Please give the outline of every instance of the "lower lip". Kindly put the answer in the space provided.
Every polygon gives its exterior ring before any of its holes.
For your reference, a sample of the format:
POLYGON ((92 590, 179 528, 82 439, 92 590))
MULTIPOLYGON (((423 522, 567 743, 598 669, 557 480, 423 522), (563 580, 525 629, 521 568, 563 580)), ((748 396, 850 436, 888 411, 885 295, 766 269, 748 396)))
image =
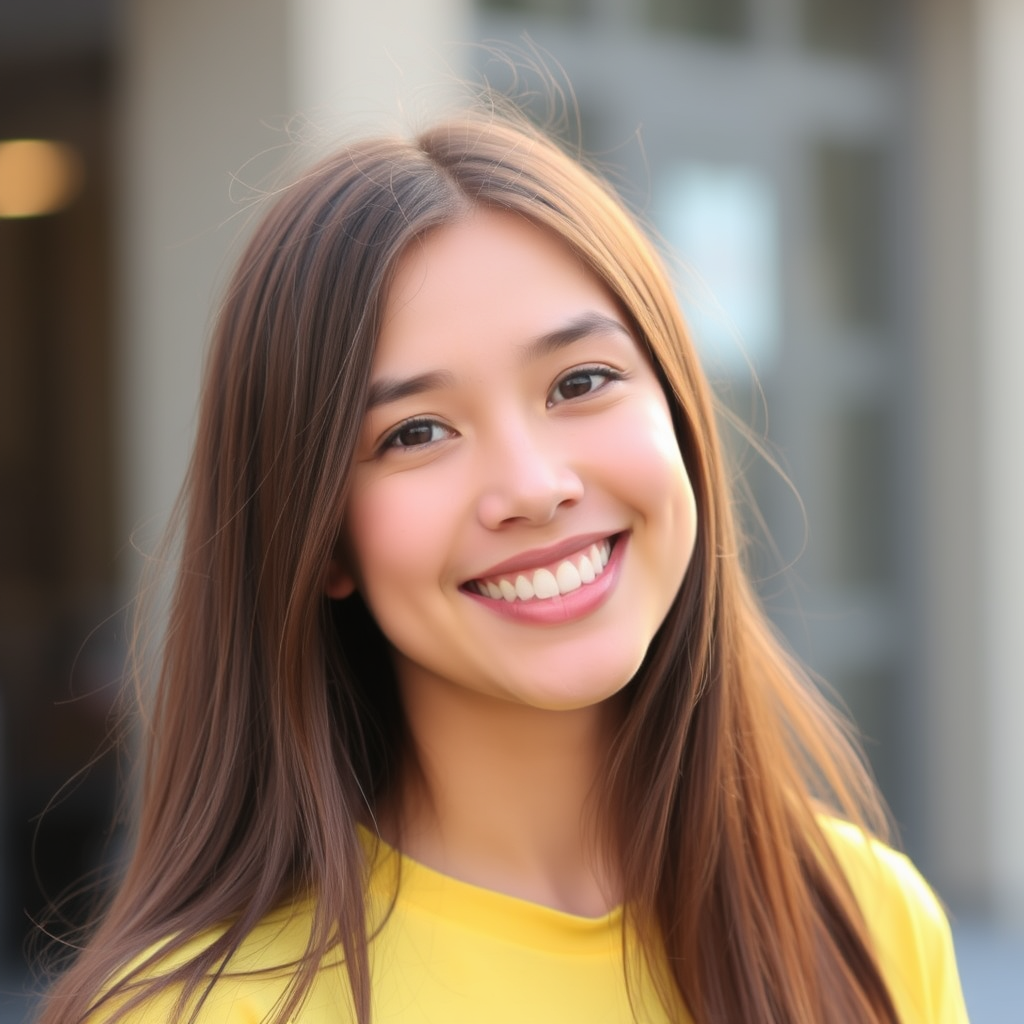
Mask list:
POLYGON ((466 590, 462 592, 494 613, 518 622, 542 625, 555 625, 573 621, 591 614, 609 598, 618 581, 628 537, 622 533, 613 546, 603 573, 591 583, 585 584, 568 594, 549 598, 509 602, 502 599, 494 599, 466 590))

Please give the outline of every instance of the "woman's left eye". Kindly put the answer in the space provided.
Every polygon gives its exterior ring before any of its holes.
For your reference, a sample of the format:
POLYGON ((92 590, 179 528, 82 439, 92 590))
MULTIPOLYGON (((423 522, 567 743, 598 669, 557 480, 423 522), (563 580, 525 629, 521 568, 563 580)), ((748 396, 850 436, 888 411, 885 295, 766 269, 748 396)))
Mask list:
POLYGON ((623 379, 623 374, 605 366, 593 366, 574 369, 559 379, 550 393, 547 405, 552 406, 565 401, 583 397, 604 388, 610 381, 623 379))

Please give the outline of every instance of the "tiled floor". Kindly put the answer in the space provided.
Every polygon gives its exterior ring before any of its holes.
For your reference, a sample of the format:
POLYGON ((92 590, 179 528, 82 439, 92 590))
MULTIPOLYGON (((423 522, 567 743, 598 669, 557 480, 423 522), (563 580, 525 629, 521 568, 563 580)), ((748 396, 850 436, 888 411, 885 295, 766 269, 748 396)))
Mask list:
MULTIPOLYGON (((1024 1024, 1024 934, 1002 932, 982 923, 958 922, 954 928, 955 941, 963 986, 972 1024, 1024 1024)), ((0 972, 0 1024, 26 1024, 30 1019, 32 1001, 23 994, 24 983, 15 971, 0 972)), ((947 1024, 940 1020, 928 1024, 947 1024)), ((922 1022, 908 1022, 908 1024, 926 1024, 922 1022)))

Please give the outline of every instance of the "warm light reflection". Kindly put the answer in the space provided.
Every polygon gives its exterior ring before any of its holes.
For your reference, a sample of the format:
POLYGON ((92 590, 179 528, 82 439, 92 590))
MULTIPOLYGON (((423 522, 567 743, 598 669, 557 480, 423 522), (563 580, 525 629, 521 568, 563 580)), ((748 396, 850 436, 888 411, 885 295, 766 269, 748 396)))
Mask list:
POLYGON ((68 206, 78 195, 83 181, 83 165, 78 153, 69 145, 45 140, 19 139, 0 142, 0 218, 23 218, 54 213, 68 206))

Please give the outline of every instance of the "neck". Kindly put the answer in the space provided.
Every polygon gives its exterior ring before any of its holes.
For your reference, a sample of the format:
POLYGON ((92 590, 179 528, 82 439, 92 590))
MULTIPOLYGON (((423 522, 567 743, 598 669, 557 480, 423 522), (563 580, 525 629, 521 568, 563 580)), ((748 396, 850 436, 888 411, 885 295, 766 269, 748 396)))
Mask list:
POLYGON ((454 878, 582 916, 601 916, 621 901, 616 869, 593 803, 593 790, 620 716, 620 700, 613 699, 592 707, 559 711, 543 710, 479 694, 445 683, 420 679, 401 688, 412 748, 395 806, 383 808, 383 830, 409 857, 454 878))

